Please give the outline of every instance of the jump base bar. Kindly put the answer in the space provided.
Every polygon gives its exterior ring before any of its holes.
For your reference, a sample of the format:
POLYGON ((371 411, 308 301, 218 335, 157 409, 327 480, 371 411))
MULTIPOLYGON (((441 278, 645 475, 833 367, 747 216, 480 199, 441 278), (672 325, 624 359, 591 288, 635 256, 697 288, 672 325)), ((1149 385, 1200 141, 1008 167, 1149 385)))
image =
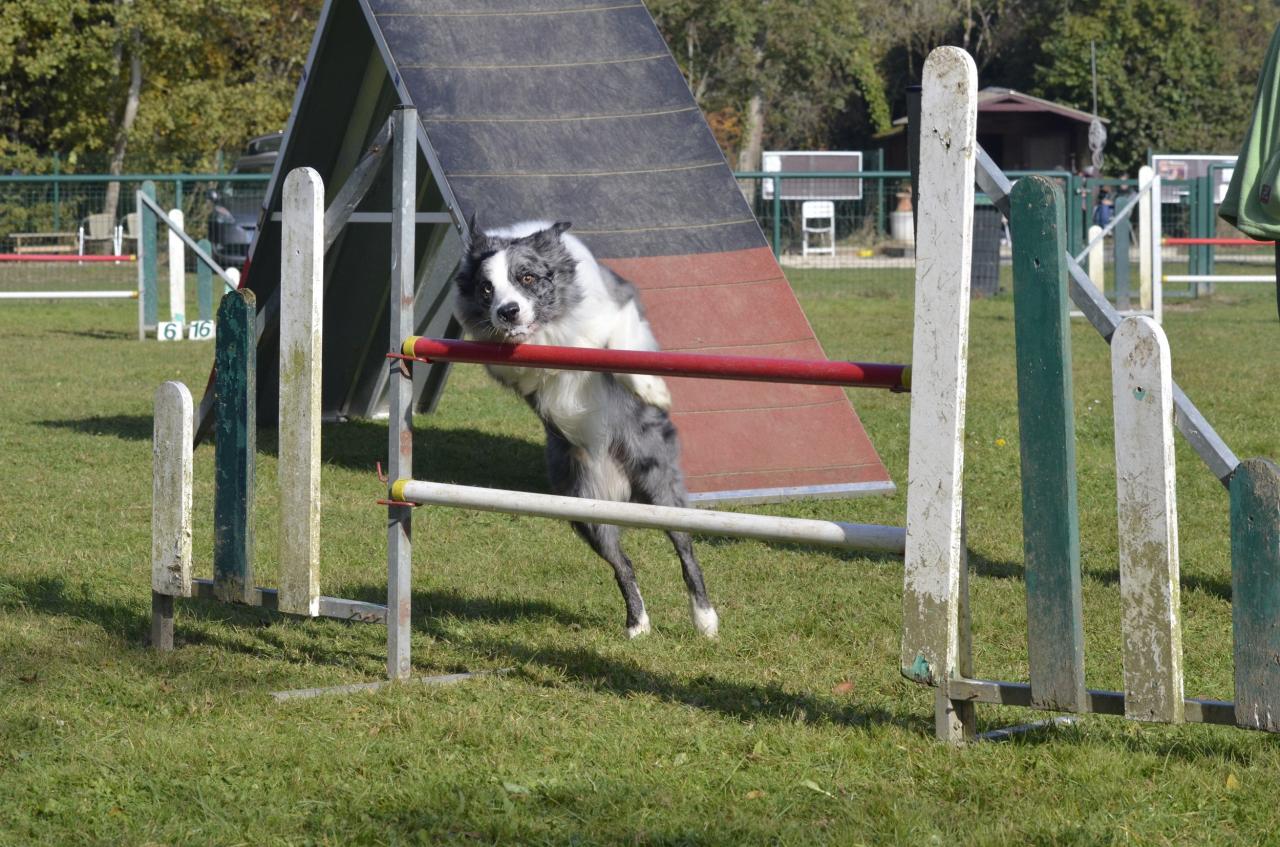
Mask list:
MULTIPOLYGON (((384 605, 362 601, 322 596, 320 600, 319 616, 341 620, 365 623, 386 623, 386 609, 384 605)), ((257 602, 248 604, 270 610, 278 610, 278 593, 276 589, 268 588, 257 588, 256 595, 257 602)), ((192 597, 209 600, 218 600, 214 592, 213 580, 208 579, 192 579, 192 597)))
POLYGON ((470 679, 507 673, 511 669, 457 673, 425 677, 413 677, 401 680, 385 680, 374 682, 272 692, 273 699, 278 703, 292 700, 312 698, 329 695, 339 695, 369 691, 378 691, 392 686, 413 685, 441 686, 455 684, 470 679))

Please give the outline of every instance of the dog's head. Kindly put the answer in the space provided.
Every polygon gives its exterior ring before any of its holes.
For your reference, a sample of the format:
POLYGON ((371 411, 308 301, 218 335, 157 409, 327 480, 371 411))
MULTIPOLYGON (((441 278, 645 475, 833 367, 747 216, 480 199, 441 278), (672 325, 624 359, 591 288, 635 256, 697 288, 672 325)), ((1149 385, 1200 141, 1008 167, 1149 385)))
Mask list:
POLYGON ((457 318, 473 336, 484 339, 517 342, 526 340, 538 329, 564 315, 580 298, 575 279, 577 263, 566 246, 563 234, 571 225, 567 222, 531 226, 527 225, 489 232, 480 230, 473 216, 469 224, 471 239, 455 276, 457 318))

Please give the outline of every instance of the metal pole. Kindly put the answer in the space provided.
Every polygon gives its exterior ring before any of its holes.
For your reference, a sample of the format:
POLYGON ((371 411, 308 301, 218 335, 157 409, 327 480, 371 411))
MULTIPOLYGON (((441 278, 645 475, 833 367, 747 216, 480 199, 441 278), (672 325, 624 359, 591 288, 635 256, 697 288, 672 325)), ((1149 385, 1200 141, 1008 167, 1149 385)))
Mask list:
POLYGON ((796 360, 762 357, 725 356, 708 354, 599 349, 527 344, 514 345, 409 336, 403 340, 403 355, 432 361, 495 364, 511 366, 555 368, 613 373, 644 374, 800 384, 876 387, 902 391, 909 390, 911 379, 910 366, 894 364, 872 364, 819 360, 796 360))
POLYGON ((776 258, 781 255, 781 186, 782 182, 780 176, 773 176, 772 218, 773 250, 776 258))
POLYGON ((906 87, 907 119, 908 168, 910 172, 911 196, 913 219, 913 233, 918 232, 918 197, 920 128, 922 85, 911 85, 906 87))
MULTIPOLYGON (((418 122, 416 109, 400 106, 394 113, 395 121, 392 180, 392 216, 390 303, 390 349, 399 350, 406 337, 412 334, 414 299, 417 130, 418 122)), ((387 672, 390 679, 405 679, 410 675, 411 593, 411 507, 391 504, 388 508, 388 527, 387 672)), ((393 480, 412 476, 412 401, 413 383, 408 363, 399 359, 389 359, 388 398, 388 473, 393 480)))
POLYGON ((905 543, 905 529, 897 527, 792 518, 592 499, 404 479, 393 483, 392 494, 395 499, 416 503, 594 523, 752 538, 769 541, 800 542, 840 548, 883 552, 902 555, 905 543))

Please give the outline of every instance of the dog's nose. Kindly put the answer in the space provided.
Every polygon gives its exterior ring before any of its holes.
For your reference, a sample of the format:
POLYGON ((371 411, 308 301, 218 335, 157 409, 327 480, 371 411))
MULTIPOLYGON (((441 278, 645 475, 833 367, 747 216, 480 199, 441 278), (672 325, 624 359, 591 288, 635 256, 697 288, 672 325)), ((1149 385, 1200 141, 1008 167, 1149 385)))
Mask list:
POLYGON ((497 310, 497 315, 503 320, 509 322, 514 322, 520 311, 520 307, 518 303, 514 302, 509 302, 500 306, 497 310))

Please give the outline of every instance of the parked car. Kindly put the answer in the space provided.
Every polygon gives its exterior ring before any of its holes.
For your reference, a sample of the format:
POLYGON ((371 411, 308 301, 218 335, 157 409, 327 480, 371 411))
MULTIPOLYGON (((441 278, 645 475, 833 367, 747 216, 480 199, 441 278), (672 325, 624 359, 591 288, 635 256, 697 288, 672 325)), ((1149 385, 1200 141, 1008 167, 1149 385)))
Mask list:
MULTIPOLYGON (((248 256, 248 251, 256 232, 258 217, 267 187, 265 182, 228 181, 209 191, 208 196, 213 205, 209 228, 213 259, 225 268, 242 268, 248 256)), ((250 139, 231 169, 230 174, 270 174, 278 157, 283 133, 277 132, 250 139)))

